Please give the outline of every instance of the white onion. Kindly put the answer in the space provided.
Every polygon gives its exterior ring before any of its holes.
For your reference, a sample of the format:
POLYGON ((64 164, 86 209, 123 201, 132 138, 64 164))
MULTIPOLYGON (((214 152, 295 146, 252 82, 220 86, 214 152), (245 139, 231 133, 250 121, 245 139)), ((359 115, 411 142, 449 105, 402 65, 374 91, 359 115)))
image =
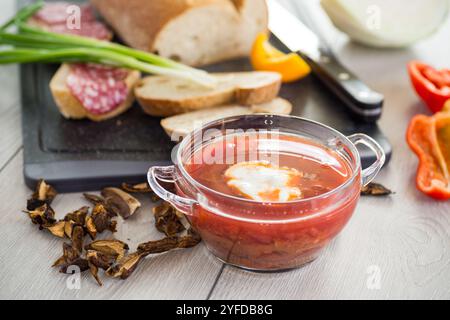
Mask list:
POLYGON ((411 44, 433 33, 446 20, 449 7, 449 0, 321 0, 321 4, 335 26, 356 41, 367 45, 379 47, 403 47, 411 44))

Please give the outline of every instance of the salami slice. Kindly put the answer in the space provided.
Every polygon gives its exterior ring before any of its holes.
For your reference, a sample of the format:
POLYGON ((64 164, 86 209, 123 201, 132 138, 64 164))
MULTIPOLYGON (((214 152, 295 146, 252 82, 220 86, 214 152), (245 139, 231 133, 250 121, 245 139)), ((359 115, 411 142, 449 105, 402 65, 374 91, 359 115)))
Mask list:
POLYGON ((86 110, 93 114, 100 115, 113 111, 126 100, 129 91, 127 86, 125 80, 128 75, 128 70, 93 64, 72 64, 71 71, 67 79, 66 84, 73 94, 86 110))

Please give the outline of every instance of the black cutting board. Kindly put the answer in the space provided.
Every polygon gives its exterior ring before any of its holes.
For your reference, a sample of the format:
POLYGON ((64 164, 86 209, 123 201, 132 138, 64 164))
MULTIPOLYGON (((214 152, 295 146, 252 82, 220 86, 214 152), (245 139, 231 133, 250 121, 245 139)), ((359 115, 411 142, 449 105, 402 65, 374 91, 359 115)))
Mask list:
MULTIPOLYGON (((153 165, 170 164, 170 153, 174 146, 159 124, 160 119, 146 115, 137 104, 127 112, 113 119, 98 123, 87 120, 67 120, 61 116, 53 100, 48 85, 51 78, 57 69, 57 65, 31 64, 21 66, 22 122, 24 146, 24 175, 26 183, 29 187, 34 187, 38 179, 44 178, 61 192, 89 191, 126 182, 144 182, 147 169, 153 165)), ((391 154, 391 146, 376 124, 365 123, 353 118, 338 99, 334 96, 312 75, 300 81, 283 86, 280 95, 294 104, 293 115, 301 116, 324 123, 346 134, 362 132, 371 136, 381 144, 389 159, 391 154)), ((252 70, 247 59, 238 59, 205 68, 211 71, 237 71, 252 70)), ((368 150, 362 149, 362 165, 370 164, 374 159, 374 155, 368 150)))

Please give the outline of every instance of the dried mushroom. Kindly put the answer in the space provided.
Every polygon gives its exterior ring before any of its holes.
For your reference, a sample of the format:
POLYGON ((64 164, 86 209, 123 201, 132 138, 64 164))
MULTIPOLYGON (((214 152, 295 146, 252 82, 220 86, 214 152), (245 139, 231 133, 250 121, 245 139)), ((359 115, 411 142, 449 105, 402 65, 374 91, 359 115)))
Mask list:
POLYGON ((65 231, 64 233, 65 227, 65 222, 63 221, 59 221, 50 226, 45 227, 45 229, 46 229, 55 236, 60 238, 64 238, 65 236, 65 231))
POLYGON ((193 247, 200 243, 201 242, 201 238, 200 236, 194 229, 190 228, 189 229, 186 236, 180 237, 179 240, 178 244, 179 248, 188 248, 193 247))
POLYGON ((100 204, 104 206, 104 207, 108 212, 111 217, 116 217, 118 214, 117 209, 114 207, 109 205, 106 199, 101 196, 100 196, 93 194, 83 193, 84 198, 93 204, 95 206, 100 204))
POLYGON ((46 183, 43 179, 42 179, 38 181, 36 188, 30 199, 27 200, 27 210, 32 211, 44 205, 45 204, 50 205, 54 198, 56 197, 57 193, 55 189, 50 185, 46 183))
POLYGON ((170 237, 174 236, 178 233, 185 230, 184 226, 177 215, 176 209, 166 202, 165 202, 160 205, 153 208, 153 211, 155 219, 155 226, 157 230, 163 233, 167 236, 170 237))
POLYGON ((84 198, 88 201, 94 205, 101 204, 105 205, 106 203, 106 202, 103 198, 103 197, 93 194, 85 193, 83 193, 84 198))
POLYGON ((75 226, 73 229, 72 235, 71 236, 72 244, 73 248, 77 250, 81 253, 82 253, 83 249, 84 235, 84 231, 82 226, 75 226))
POLYGON ((87 232, 93 241, 96 238, 97 234, 97 230, 93 220, 91 216, 86 217, 85 226, 87 232))
POLYGON ((108 256, 113 257, 118 260, 125 256, 125 254, 129 248, 127 244, 119 240, 112 239, 114 240, 98 240, 91 243, 84 247, 87 250, 94 250, 108 256))
POLYGON ((81 272, 85 271, 89 269, 88 262, 87 260, 81 257, 81 252, 71 244, 63 243, 63 256, 58 259, 54 262, 53 267, 60 267, 60 272, 67 273, 69 266, 77 266, 81 272))
POLYGON ((366 186, 362 187, 361 191, 361 195, 380 196, 386 196, 392 194, 393 192, 387 188, 382 185, 378 183, 372 183, 374 182, 370 183, 366 186))
POLYGON ((23 211, 28 214, 32 222, 40 226, 40 229, 52 227, 56 223, 54 210, 47 204, 43 204, 43 205, 35 209, 31 210, 23 211))
POLYGON ((142 253, 136 252, 123 257, 122 259, 118 260, 118 263, 110 267, 106 272, 107 275, 114 278, 119 278, 123 280, 128 278, 134 271, 144 256, 142 253))
POLYGON ((112 219, 119 214, 125 219, 131 216, 141 207, 141 203, 134 197, 126 192, 137 193, 151 193, 153 202, 160 200, 151 190, 147 183, 134 185, 122 184, 123 190, 116 188, 105 188, 102 192, 102 196, 91 194, 84 194, 85 198, 94 205, 92 211, 89 215, 90 207, 86 206, 66 214, 62 220, 56 220, 54 211, 50 205, 56 195, 55 189, 44 181, 40 180, 32 196, 27 202, 27 213, 33 223, 39 225, 40 230, 45 229, 55 236, 62 238, 66 237, 71 239, 71 243, 63 243, 63 255, 53 263, 53 267, 60 267, 60 272, 67 273, 71 271, 70 266, 77 266, 80 272, 89 271, 100 286, 103 284, 99 276, 99 269, 104 270, 106 275, 115 278, 126 279, 134 272, 139 264, 147 255, 160 253, 179 248, 188 248, 197 245, 201 240, 200 236, 190 228, 184 236, 176 236, 185 229, 176 210, 170 204, 164 203, 154 209, 155 225, 158 230, 167 236, 163 239, 140 244, 136 252, 128 253, 129 248, 126 243, 115 239, 94 241, 84 246, 84 237, 87 233, 94 240, 98 234, 106 230, 116 232, 117 222, 112 219))
POLYGON ((112 256, 103 253, 95 250, 88 250, 86 256, 87 260, 94 265, 99 268, 106 270, 116 261, 116 258, 112 256))
POLYGON ((89 207, 85 206, 79 209, 69 213, 65 216, 64 221, 72 221, 77 225, 83 226, 85 223, 86 217, 89 211, 89 207))
POLYGON ((98 275, 98 272, 99 268, 105 270, 105 271, 109 269, 113 264, 115 262, 115 258, 94 250, 88 250, 88 251, 86 255, 87 262, 88 260, 89 269, 92 275, 100 286, 102 286, 102 283, 98 275))
POLYGON ((201 239, 199 235, 190 229, 187 235, 179 237, 169 237, 159 240, 146 242, 139 245, 137 251, 145 255, 160 253, 180 248, 189 248, 194 246, 201 242, 201 239))
POLYGON ((71 238, 72 236, 73 229, 76 225, 75 222, 71 221, 65 221, 64 232, 66 236, 66 237, 71 238))
POLYGON ((102 195, 106 201, 107 205, 116 209, 115 211, 125 219, 129 218, 132 215, 141 207, 141 203, 137 199, 126 192, 120 189, 116 188, 106 188, 102 190, 102 195))
POLYGON ((86 218, 89 211, 89 207, 84 206, 79 209, 69 213, 64 217, 65 226, 64 227, 64 231, 66 236, 71 239, 74 231, 74 228, 78 226, 84 228, 86 222, 86 218))
POLYGON ((105 205, 101 204, 98 204, 94 206, 94 207, 91 214, 92 222, 95 227, 95 229, 97 233, 101 233, 106 230, 110 230, 112 232, 116 232, 116 228, 117 222, 112 220, 113 214, 111 214, 111 211, 106 209, 105 205))
POLYGON ((125 183, 122 183, 121 188, 124 190, 131 193, 151 193, 153 192, 151 188, 149 186, 147 182, 142 183, 133 185, 125 183))

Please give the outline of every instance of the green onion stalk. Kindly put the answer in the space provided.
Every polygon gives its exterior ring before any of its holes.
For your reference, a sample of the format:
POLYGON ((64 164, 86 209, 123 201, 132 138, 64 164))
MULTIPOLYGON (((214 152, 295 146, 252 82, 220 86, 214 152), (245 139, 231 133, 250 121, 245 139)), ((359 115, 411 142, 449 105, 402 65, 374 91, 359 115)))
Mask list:
POLYGON ((38 2, 18 10, 16 15, 0 27, 0 46, 7 46, 0 50, 0 64, 43 62, 45 63, 64 62, 77 62, 98 63, 112 66, 132 69, 147 73, 183 78, 197 83, 204 86, 213 87, 217 81, 205 71, 193 68, 166 58, 151 53, 133 49, 120 44, 75 35, 59 34, 27 25, 26 21, 42 7, 43 2, 38 2), (15 25, 19 32, 14 33, 7 30, 15 25))

